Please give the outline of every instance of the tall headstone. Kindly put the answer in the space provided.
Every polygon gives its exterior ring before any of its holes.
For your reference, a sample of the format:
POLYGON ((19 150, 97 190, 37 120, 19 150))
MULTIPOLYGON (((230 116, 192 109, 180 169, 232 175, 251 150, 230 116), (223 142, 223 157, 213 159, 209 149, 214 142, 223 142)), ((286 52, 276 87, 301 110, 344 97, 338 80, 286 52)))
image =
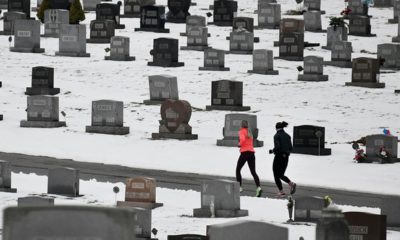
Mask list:
POLYGON ((304 57, 304 74, 299 74, 298 76, 298 80, 301 81, 328 81, 328 75, 324 75, 323 72, 323 64, 324 62, 322 57, 314 56, 306 56, 308 57, 304 57))
POLYGON ((336 207, 329 207, 322 210, 322 218, 318 221, 316 229, 316 240, 350 240, 350 234, 349 227, 344 217, 342 212, 336 207))
POLYGON ((96 9, 97 5, 101 3, 101 0, 82 0, 83 10, 86 11, 96 11, 96 9))
POLYGON ((32 196, 28 196, 30 197, 26 197, 18 198, 17 203, 18 203, 18 207, 37 207, 54 206, 54 198, 46 197, 32 196))
POLYGON ((169 75, 153 75, 149 76, 149 83, 150 99, 144 101, 144 104, 149 105, 157 105, 161 104, 167 99, 172 99, 177 100, 179 99, 178 90, 177 77, 169 75))
POLYGON ((79 196, 79 170, 72 168, 68 168, 59 168, 49 169, 48 174, 48 187, 47 194, 55 194, 68 196, 75 197, 79 196))
POLYGON ((209 48, 211 49, 205 49, 204 52, 204 66, 199 68, 200 71, 228 71, 231 69, 226 67, 225 66, 225 51, 216 49, 209 48))
POLYGON ((238 6, 237 1, 227 0, 215 0, 214 3, 213 16, 214 20, 213 24, 217 25, 218 26, 232 26, 233 22, 233 20, 236 16, 237 14, 238 6))
POLYGON ((289 240, 289 232, 287 228, 268 223, 250 220, 237 220, 229 222, 211 225, 207 225, 207 234, 210 240, 244 240, 242 239, 251 240, 289 240))
POLYGON ((352 68, 352 64, 351 60, 352 54, 352 44, 351 42, 341 41, 337 41, 332 44, 331 51, 331 61, 327 61, 323 63, 326 65, 335 66, 345 68, 352 68))
POLYGON ((325 206, 325 200, 321 197, 311 197, 307 196, 305 197, 299 197, 295 198, 294 219, 295 221, 300 222, 317 222, 322 216, 322 211, 325 206))
POLYGON ((27 120, 22 120, 20 123, 20 127, 46 128, 64 127, 66 125, 65 121, 59 121, 59 97, 40 95, 36 95, 34 96, 27 96, 27 120))
POLYGON ((356 58, 352 60, 352 82, 346 82, 345 86, 352 86, 372 88, 385 88, 385 83, 379 82, 380 74, 380 60, 372 58, 364 58, 356 58))
POLYGON ((320 155, 322 156, 331 155, 331 149, 325 147, 325 128, 323 127, 308 125, 302 125, 300 126, 295 126, 293 132, 293 148, 292 153, 306 154, 313 155, 320 155))
POLYGON ((194 217, 207 218, 213 217, 232 218, 248 216, 248 210, 244 210, 240 209, 240 189, 239 183, 235 181, 223 180, 207 180, 202 182, 201 187, 201 208, 193 209, 193 213, 194 217))
POLYGON ((277 29, 280 27, 281 17, 281 5, 276 3, 263 3, 258 5, 258 27, 256 28, 263 29, 277 29))
POLYGON ((189 9, 191 5, 191 0, 168 0, 167 6, 168 6, 169 11, 167 14, 167 22, 178 23, 185 23, 187 18, 185 17, 190 16, 189 9))
POLYGON ((380 207, 382 215, 386 215, 387 217, 386 221, 387 225, 387 227, 394 227, 399 228, 400 226, 400 197, 396 196, 386 196, 382 198, 382 199, 380 207))
POLYGON ((400 12, 400 0, 394 0, 393 3, 394 4, 393 11, 393 19, 389 19, 388 22, 391 23, 398 23, 400 12))
POLYGON ((384 60, 382 67, 382 68, 389 69, 393 69, 395 70, 400 69, 400 44, 387 43, 383 44, 378 44, 377 49, 377 57, 384 60))
POLYGON ((392 42, 396 42, 399 43, 400 41, 400 20, 397 25, 398 27, 397 36, 392 38, 392 42))
POLYGON ((116 206, 124 207, 122 206, 129 207, 138 207, 148 209, 153 209, 164 205, 156 202, 156 180, 152 178, 142 177, 135 177, 127 179, 126 183, 125 196, 125 201, 118 201, 116 206))
POLYGON ((371 29, 370 18, 365 16, 353 16, 349 18, 349 35, 359 36, 372 37, 376 36, 376 34, 371 34, 371 29))
POLYGON ((386 215, 381 215, 368 213, 358 212, 344 212, 344 216, 349 225, 350 235, 350 239, 376 240, 386 240, 386 215))
MULTIPOLYGON (((180 33, 180 36, 187 36, 192 27, 206 27, 206 18, 202 16, 197 15, 193 15, 191 16, 187 16, 186 19, 186 29, 185 33, 180 33)), ((210 34, 207 35, 210 36, 210 34)))
POLYGON ((14 193, 17 192, 17 189, 11 187, 11 164, 8 162, 1 160, 0 161, 0 192, 10 192, 14 193))
POLYGON ((21 12, 5 12, 3 15, 3 31, 0 31, 0 35, 13 35, 14 33, 14 21, 17 19, 26 19, 26 17, 25 13, 21 12))
POLYGON ((179 55, 178 39, 168 38, 158 38, 153 40, 153 50, 150 51, 150 53, 153 57, 153 61, 152 62, 148 62, 148 66, 172 67, 179 67, 184 66, 184 63, 179 61, 178 57, 179 55))
POLYGON ((104 60, 123 61, 134 61, 136 57, 130 56, 130 41, 129 37, 117 36, 113 36, 112 38, 111 36, 110 52, 110 56, 106 56, 104 60))
POLYGON ((90 39, 87 39, 87 43, 110 43, 111 39, 115 34, 115 25, 114 21, 110 20, 92 20, 90 23, 90 39))
POLYGON ((192 26, 194 27, 191 27, 187 35, 187 46, 183 46, 179 49, 184 50, 191 50, 204 51, 204 49, 209 48, 208 43, 208 28, 206 27, 192 26))
POLYGON ((225 121, 223 129, 223 139, 217 141, 217 146, 224 146, 237 147, 239 139, 239 132, 241 125, 241 121, 245 120, 249 123, 249 127, 253 135, 253 143, 254 147, 263 147, 263 141, 258 140, 258 136, 259 130, 257 127, 257 116, 248 114, 225 114, 225 121))
POLYGON ((333 26, 329 26, 327 29, 327 45, 322 47, 324 49, 331 49, 333 43, 337 41, 347 41, 348 37, 348 30, 346 26, 339 26, 335 27, 333 26))
POLYGON ((145 31, 150 32, 165 33, 169 33, 170 31, 171 30, 165 28, 165 7, 163 6, 150 5, 148 6, 142 6, 141 8, 140 23, 140 28, 135 28, 135 31, 145 31))
POLYGON ((252 54, 254 49, 254 33, 246 31, 247 30, 235 30, 230 33, 230 48, 229 53, 238 54, 252 54))
POLYGON ((62 24, 60 29, 59 38, 59 50, 54 54, 57 56, 83 57, 90 57, 90 53, 86 53, 86 25, 72 24, 62 24))
POLYGON ((304 52, 304 20, 294 19, 282 19, 280 27, 279 40, 279 58, 287 60, 299 61, 303 60, 304 52))
POLYGON ((118 4, 106 3, 101 3, 96 6, 96 20, 110 20, 114 21, 115 25, 115 29, 125 29, 125 25, 124 24, 120 24, 120 10, 121 2, 116 3, 118 4))
POLYGON ((8 0, 8 12, 21 12, 25 13, 26 18, 29 19, 31 18, 30 12, 31 12, 30 0, 8 0))
POLYGON ((238 81, 222 80, 217 81, 213 81, 211 85, 212 85, 211 96, 211 105, 205 107, 208 110, 215 110, 236 111, 247 111, 251 108, 247 106, 243 106, 243 82, 238 81))
POLYGON ((141 7, 146 6, 153 5, 157 4, 155 0, 124 0, 124 14, 120 16, 122 17, 120 18, 140 18, 141 11, 141 7))
POLYGON ((322 27, 321 16, 321 12, 319 11, 308 11, 303 14, 304 18, 305 28, 306 31, 315 32, 326 32, 326 30, 323 30, 322 27))
POLYGON ((398 137, 396 136, 386 135, 382 134, 379 134, 375 135, 370 135, 366 137, 366 150, 367 160, 370 161, 377 162, 381 162, 382 160, 379 156, 380 152, 383 150, 385 151, 388 158, 388 162, 396 162, 400 161, 398 157, 398 137))
POLYGON ((374 7, 393 7, 393 0, 374 0, 374 7))
POLYGON ((61 92, 59 88, 54 88, 54 68, 38 66, 39 67, 33 67, 32 70, 32 86, 27 88, 25 94, 28 95, 55 95, 61 92))
POLYGON ((96 133, 116 135, 124 135, 129 134, 129 127, 123 127, 123 101, 104 100, 92 101, 92 115, 91 126, 86 126, 86 132, 91 133, 96 133))
POLYGON ((273 51, 271 50, 262 49, 258 49, 253 51, 253 68, 252 70, 248 70, 248 73, 252 73, 268 75, 278 75, 280 71, 274 70, 273 63, 273 51))
POLYGON ((40 22, 35 20, 18 19, 14 21, 14 47, 10 47, 10 51, 15 52, 24 52, 39 53, 43 53, 44 49, 40 47, 40 22))
POLYGON ((367 3, 365 1, 361 0, 348 0, 348 8, 350 9, 349 16, 349 17, 354 16, 368 16, 368 12, 369 8, 367 3))
POLYGON ((44 13, 44 20, 45 30, 44 37, 59 37, 60 29, 62 24, 69 24, 69 12, 68 10, 56 9, 46 9, 44 13))
POLYGON ((191 117, 192 109, 190 103, 186 101, 182 100, 177 100, 167 99, 162 103, 160 111, 161 113, 161 119, 158 133, 153 133, 152 136, 153 139, 172 139, 189 140, 193 140, 198 139, 197 134, 192 134, 192 127, 188 124, 191 117))

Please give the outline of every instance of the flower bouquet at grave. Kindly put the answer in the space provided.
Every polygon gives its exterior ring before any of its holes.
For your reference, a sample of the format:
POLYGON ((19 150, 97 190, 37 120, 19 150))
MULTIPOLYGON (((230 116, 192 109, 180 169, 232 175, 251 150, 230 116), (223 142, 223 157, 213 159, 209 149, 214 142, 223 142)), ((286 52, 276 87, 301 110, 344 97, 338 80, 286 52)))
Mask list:
POLYGON ((341 11, 340 15, 345 16, 346 16, 352 11, 349 7, 345 7, 344 11, 343 9, 342 12, 341 11))
POLYGON ((344 21, 343 17, 331 17, 330 20, 329 25, 334 27, 335 32, 337 28, 338 27, 346 27, 344 26, 349 25, 344 21))

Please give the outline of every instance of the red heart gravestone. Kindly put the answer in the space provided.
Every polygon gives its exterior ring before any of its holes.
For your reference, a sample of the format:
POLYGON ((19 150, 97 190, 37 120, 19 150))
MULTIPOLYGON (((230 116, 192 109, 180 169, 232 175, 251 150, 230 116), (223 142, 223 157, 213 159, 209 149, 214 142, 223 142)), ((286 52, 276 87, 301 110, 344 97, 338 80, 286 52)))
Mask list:
POLYGON ((182 124, 188 124, 188 123, 190 119, 192 110, 191 111, 191 106, 188 101, 180 100, 173 100, 169 99, 165 101, 164 101, 162 105, 161 106, 161 117, 163 122, 168 130, 172 133, 176 131, 178 127, 182 124))

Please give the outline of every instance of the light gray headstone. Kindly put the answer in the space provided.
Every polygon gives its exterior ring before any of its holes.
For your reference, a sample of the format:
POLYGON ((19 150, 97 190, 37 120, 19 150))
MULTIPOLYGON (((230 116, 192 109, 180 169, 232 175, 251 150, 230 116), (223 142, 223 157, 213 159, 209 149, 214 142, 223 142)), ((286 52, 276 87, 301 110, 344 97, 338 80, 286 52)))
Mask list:
POLYGON ((26 197, 18 198, 18 207, 31 207, 54 206, 54 198, 43 197, 33 196, 28 196, 30 197, 26 197))
POLYGON ((96 101, 92 101, 92 126, 107 126, 122 127, 123 125, 123 102, 121 101, 105 100, 100 100, 96 101))
POLYGON ((48 176, 48 194, 57 194, 61 195, 74 196, 74 197, 79 196, 79 171, 75 169, 71 168, 57 168, 53 169, 49 169, 48 176))
POLYGON ((317 31, 322 30, 321 16, 321 12, 319 11, 308 11, 303 14, 304 17, 305 27, 306 32, 307 31, 317 31))
POLYGON ((14 21, 14 47, 17 48, 32 49, 36 48, 40 48, 40 22, 36 20, 18 19, 14 21))
POLYGON ((245 31, 234 31, 230 33, 230 50, 233 51, 253 51, 254 47, 254 33, 252 33, 245 31))
POLYGON ((400 68, 400 45, 391 43, 388 43, 384 44, 379 44, 378 46, 378 50, 377 52, 378 58, 381 58, 385 60, 383 66, 383 67, 390 68, 400 68))
POLYGON ((208 44, 208 28, 206 27, 193 26, 188 30, 187 39, 187 45, 190 46, 207 46, 208 44))
POLYGON ((178 100, 179 98, 178 89, 177 78, 176 76, 166 75, 152 75, 150 76, 149 77, 149 81, 150 99, 153 100, 158 100, 173 99, 178 100))
POLYGON ((82 0, 83 9, 86 11, 95 11, 96 9, 97 4, 100 4, 101 2, 101 0, 82 0))
POLYGON ((202 182, 201 187, 201 208, 209 209, 212 201, 216 210, 240 210, 240 194, 239 189, 240 187, 238 182, 231 181, 227 180, 207 180, 202 182))
POLYGON ((80 54, 86 54, 86 25, 72 24, 62 24, 61 26, 59 40, 59 52, 62 53, 75 53, 79 55, 80 54))
POLYGON ((332 61, 351 61, 352 53, 352 43, 350 42, 340 41, 336 41, 332 43, 331 57, 332 61))
POLYGON ((325 206, 325 202, 323 198, 319 197, 299 197, 295 199, 295 203, 294 220, 297 221, 308 221, 315 222, 322 217, 322 210, 325 206))
POLYGON ((280 4, 272 3, 264 3, 258 5, 258 27, 263 28, 276 28, 279 26, 281 19, 281 6, 280 4))
POLYGON ((60 32, 61 25, 64 24, 69 24, 69 12, 68 10, 56 9, 46 9, 44 13, 45 33, 45 35, 54 36, 58 36, 60 32))
POLYGON ((304 57, 304 74, 318 74, 322 75, 323 73, 323 57, 315 56, 306 56, 308 57, 304 57))
POLYGON ((273 52, 272 50, 258 49, 253 51, 253 70, 258 70, 262 71, 269 70, 273 70, 273 52))
POLYGON ((110 55, 111 59, 126 59, 130 54, 130 41, 129 37, 116 36, 112 36, 114 37, 111 37, 111 51, 110 55))
POLYGON ((398 154, 398 137, 389 135, 378 134, 376 135, 370 135, 366 137, 366 152, 367 156, 372 158, 378 154, 379 154, 381 147, 385 147, 386 150, 391 157, 397 158, 398 154))
POLYGON ((339 27, 335 28, 332 26, 331 26, 327 28, 327 46, 329 50, 334 42, 339 41, 347 41, 348 37, 347 27, 339 27))
POLYGON ((152 227, 152 209, 136 208, 129 207, 130 210, 135 213, 135 222, 136 220, 135 233, 136 237, 141 238, 151 238, 152 232, 151 233, 152 227))
POLYGON ((239 114, 236 113, 232 114, 226 114, 225 117, 225 121, 223 133, 225 139, 226 138, 238 139, 238 133, 240 129, 241 123, 244 120, 248 121, 249 127, 252 131, 255 138, 257 137, 258 133, 256 135, 257 127, 257 117, 256 115, 244 114, 239 114))
POLYGON ((33 96, 28 96, 27 99, 27 117, 28 121, 58 121, 59 119, 59 99, 58 97, 50 96, 37 95, 33 96))
POLYGON ((308 10, 312 10, 319 11, 321 10, 321 0, 304 0, 304 7, 308 9, 308 10))
POLYGON ((366 15, 368 12, 368 6, 367 4, 363 4, 364 1, 362 0, 348 0, 348 6, 351 10, 350 15, 366 15))

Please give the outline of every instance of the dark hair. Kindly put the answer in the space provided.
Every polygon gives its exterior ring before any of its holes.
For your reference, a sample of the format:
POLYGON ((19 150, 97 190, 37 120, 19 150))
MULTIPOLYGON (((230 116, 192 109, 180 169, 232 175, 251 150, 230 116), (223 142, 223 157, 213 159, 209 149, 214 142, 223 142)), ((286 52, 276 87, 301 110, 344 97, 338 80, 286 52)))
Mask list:
POLYGON ((288 126, 288 123, 284 121, 276 123, 276 129, 282 129, 288 126))

